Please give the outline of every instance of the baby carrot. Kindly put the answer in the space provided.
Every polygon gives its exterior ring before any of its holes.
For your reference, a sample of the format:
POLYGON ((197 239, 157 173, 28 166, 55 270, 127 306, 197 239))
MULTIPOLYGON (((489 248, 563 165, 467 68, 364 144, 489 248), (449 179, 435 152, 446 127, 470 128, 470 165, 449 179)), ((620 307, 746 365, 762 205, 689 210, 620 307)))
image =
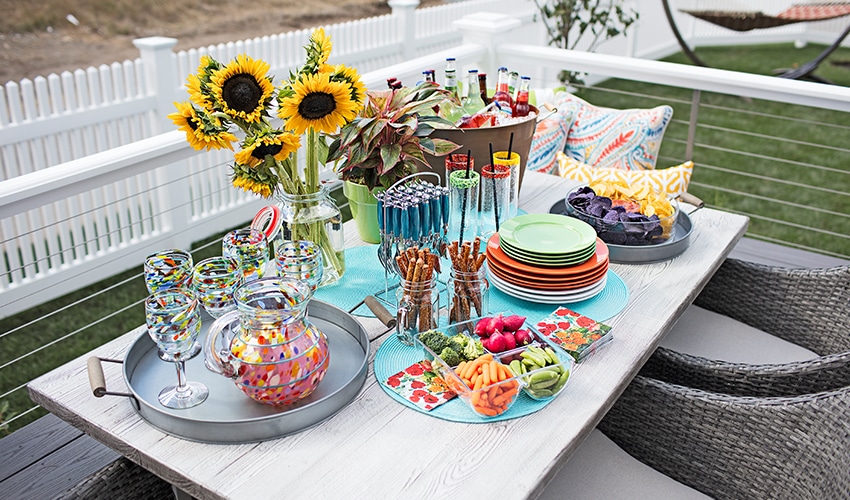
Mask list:
POLYGON ((499 363, 495 360, 491 360, 488 367, 489 369, 489 378, 492 383, 499 381, 498 374, 498 367, 499 363))

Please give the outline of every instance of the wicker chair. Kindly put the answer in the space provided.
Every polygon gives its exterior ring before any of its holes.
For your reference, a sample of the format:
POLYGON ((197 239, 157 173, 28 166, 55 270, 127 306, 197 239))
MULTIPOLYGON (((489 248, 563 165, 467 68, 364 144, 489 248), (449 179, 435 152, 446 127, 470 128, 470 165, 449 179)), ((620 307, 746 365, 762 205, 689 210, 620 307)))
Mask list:
POLYGON ((176 496, 170 484, 126 458, 122 457, 112 462, 65 492, 56 498, 67 500, 114 499, 128 500, 173 500, 176 496))
POLYGON ((850 266, 822 269, 786 269, 727 259, 694 303, 816 352, 814 359, 781 364, 751 364, 716 361, 659 347, 598 427, 628 453, 674 479, 716 498, 850 498, 850 381, 850 266))

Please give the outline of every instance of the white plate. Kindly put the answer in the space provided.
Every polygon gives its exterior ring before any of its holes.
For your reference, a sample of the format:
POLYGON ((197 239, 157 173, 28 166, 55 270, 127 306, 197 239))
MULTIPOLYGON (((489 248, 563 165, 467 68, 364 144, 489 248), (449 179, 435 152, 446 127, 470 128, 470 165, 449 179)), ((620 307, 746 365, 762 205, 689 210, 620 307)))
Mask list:
POLYGON ((488 275, 491 283, 499 290, 508 295, 533 302, 549 304, 561 304, 577 302, 589 299, 599 294, 605 287, 607 280, 607 274, 598 282, 585 288, 560 292, 529 289, 510 284, 491 274, 488 275))

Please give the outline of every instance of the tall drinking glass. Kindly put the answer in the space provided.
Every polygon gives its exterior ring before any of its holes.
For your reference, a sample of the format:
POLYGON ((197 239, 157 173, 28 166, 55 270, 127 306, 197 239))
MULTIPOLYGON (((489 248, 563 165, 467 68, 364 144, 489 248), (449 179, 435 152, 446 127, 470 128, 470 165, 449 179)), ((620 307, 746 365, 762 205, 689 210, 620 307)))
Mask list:
POLYGON ((486 242, 491 236, 498 231, 501 224, 509 218, 510 184, 510 171, 508 167, 503 165, 486 165, 482 168, 481 181, 481 209, 478 235, 486 242))
POLYGON ((167 249, 147 255, 144 262, 144 275, 146 287, 149 293, 153 293, 157 291, 177 287, 184 287, 189 286, 191 280, 193 265, 191 253, 178 249, 167 249))
POLYGON ((225 235, 222 242, 222 252, 224 256, 236 259, 242 270, 244 278, 243 282, 249 282, 263 277, 269 262, 269 254, 268 243, 263 231, 253 228, 242 228, 230 232, 225 235))
POLYGON ((233 293, 243 283, 243 274, 238 262, 232 257, 217 256, 204 259, 195 266, 192 279, 192 286, 203 308, 214 318, 218 318, 227 312, 236 308, 233 293))
POLYGON ((508 219, 515 217, 518 213, 519 180, 521 159, 519 153, 513 152, 509 155, 507 151, 499 151, 494 153, 493 162, 497 165, 506 165, 510 170, 510 197, 508 219))
POLYGON ((205 401, 209 393, 208 388, 203 383, 186 381, 185 372, 185 361, 198 353, 194 348, 201 325, 199 310, 199 303, 192 290, 187 288, 172 288, 155 292, 146 298, 145 303, 146 324, 149 334, 158 347, 160 359, 175 362, 177 373, 177 384, 165 387, 158 395, 159 402, 166 407, 176 409, 190 408, 205 401))

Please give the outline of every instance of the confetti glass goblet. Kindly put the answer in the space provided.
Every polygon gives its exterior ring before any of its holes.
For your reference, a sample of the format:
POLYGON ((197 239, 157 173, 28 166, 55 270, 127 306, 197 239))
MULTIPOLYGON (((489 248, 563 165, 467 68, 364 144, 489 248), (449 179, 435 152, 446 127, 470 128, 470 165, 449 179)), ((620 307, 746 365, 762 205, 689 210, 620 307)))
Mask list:
POLYGON ((179 287, 156 291, 145 299, 145 313, 148 332, 159 349, 161 359, 174 362, 177 370, 177 384, 164 387, 158 396, 159 402, 166 407, 176 409, 190 408, 204 402, 210 393, 204 384, 185 380, 185 361, 197 354, 196 341, 201 325, 199 302, 192 289, 179 287))

